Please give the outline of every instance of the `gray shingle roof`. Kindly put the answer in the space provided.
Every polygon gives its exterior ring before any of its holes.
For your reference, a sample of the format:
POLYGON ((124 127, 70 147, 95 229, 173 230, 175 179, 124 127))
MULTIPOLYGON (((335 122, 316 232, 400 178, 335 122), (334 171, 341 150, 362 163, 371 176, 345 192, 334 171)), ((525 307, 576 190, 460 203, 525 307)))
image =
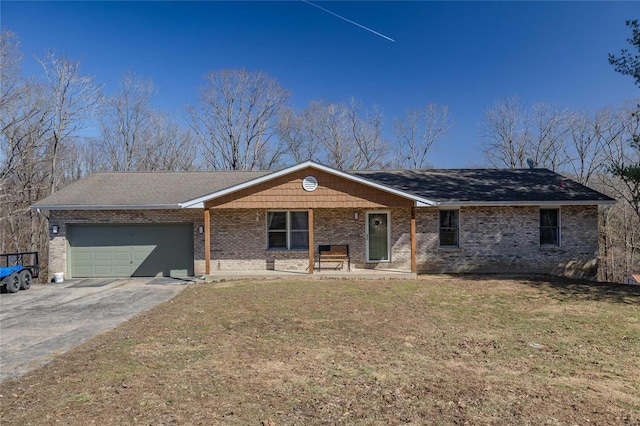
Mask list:
POLYGON ((429 170, 367 171, 353 171, 352 174, 399 190, 441 203, 449 204, 460 203, 516 203, 539 202, 588 202, 593 201, 610 202, 615 200, 603 194, 546 169, 433 169, 429 170))
MULTIPOLYGON (((466 204, 513 204, 554 202, 599 204, 614 202, 612 198, 545 169, 498 170, 494 169, 442 169, 436 170, 353 171, 347 173, 359 178, 403 192, 409 195, 447 205, 466 204)), ((31 207, 44 209, 83 208, 178 208, 180 203, 199 198, 264 176, 272 172, 215 171, 211 172, 142 172, 96 173, 73 183, 47 198, 36 203, 31 207)))
POLYGON ((42 208, 57 206, 163 206, 176 208, 180 203, 254 179, 264 175, 270 172, 215 171, 217 172, 123 172, 95 173, 73 183, 50 196, 36 203, 31 207, 42 208))

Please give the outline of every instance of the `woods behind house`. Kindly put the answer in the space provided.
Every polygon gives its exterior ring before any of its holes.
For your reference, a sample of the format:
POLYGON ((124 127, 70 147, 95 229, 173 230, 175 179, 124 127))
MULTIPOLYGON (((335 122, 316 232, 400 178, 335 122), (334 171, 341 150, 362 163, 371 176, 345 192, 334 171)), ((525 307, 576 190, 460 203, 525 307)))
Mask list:
MULTIPOLYGON (((342 170, 432 167, 430 152, 447 139, 449 130, 455 125, 447 106, 427 102, 419 108, 408 106, 404 116, 386 118, 378 106, 367 106, 353 97, 344 101, 314 100, 302 109, 294 109, 289 102, 292 94, 264 72, 239 69, 210 71, 194 89, 197 101, 182 111, 164 111, 153 107, 157 90, 152 81, 132 73, 124 74, 115 90, 82 73, 80 61, 52 52, 37 59, 42 71, 33 76, 22 73, 23 56, 17 35, 5 30, 0 36, 0 252, 38 250, 46 262, 48 235, 46 213, 29 209, 32 204, 93 171, 273 170, 309 159, 342 170)), ((488 108, 478 136, 485 157, 473 167, 522 168, 543 166, 618 199, 617 205, 601 209, 600 279, 619 282, 631 272, 640 270, 640 199, 638 181, 633 179, 633 167, 640 165, 638 98, 592 110, 575 111, 547 103, 525 105, 515 96, 498 100, 488 108)))

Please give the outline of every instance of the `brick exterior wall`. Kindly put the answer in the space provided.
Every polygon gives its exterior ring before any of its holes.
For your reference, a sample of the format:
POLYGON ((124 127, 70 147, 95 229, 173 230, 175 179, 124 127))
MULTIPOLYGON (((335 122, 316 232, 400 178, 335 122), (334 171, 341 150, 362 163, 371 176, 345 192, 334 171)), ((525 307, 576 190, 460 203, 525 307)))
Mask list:
MULTIPOLYGON (((262 270, 272 267, 278 270, 292 270, 305 271, 308 267, 308 250, 267 250, 266 209, 213 209, 211 216, 211 271, 249 270, 262 270)), ((366 263, 366 210, 339 208, 334 209, 314 209, 314 249, 323 244, 349 244, 352 265, 358 268, 393 269, 410 269, 410 225, 408 221, 410 214, 410 208, 399 208, 385 209, 391 214, 391 261, 382 263, 366 263), (354 212, 358 212, 358 219, 354 219, 354 212)))
MULTIPOLYGON (((438 248, 438 210, 434 208, 416 208, 416 222, 417 266, 420 273, 490 272, 515 272, 546 273, 574 277, 595 278, 598 248, 598 211, 596 206, 562 206, 561 211, 561 246, 556 248, 541 248, 539 244, 539 207, 461 207, 459 218, 460 247, 452 249, 438 248)), ((308 250, 286 251, 266 250, 266 209, 211 209, 211 272, 230 270, 261 270, 268 269, 305 271, 308 266, 308 250)), ((366 209, 348 208, 314 209, 314 248, 321 244, 349 244, 353 268, 410 270, 410 207, 395 207, 383 210, 390 212, 391 240, 391 260, 384 263, 366 263, 366 209), (358 219, 353 218, 358 211, 358 219)), ((179 210, 95 211, 51 211, 50 223, 59 225, 59 234, 50 236, 49 273, 66 272, 67 258, 66 224, 77 223, 194 223, 194 267, 196 274, 204 274, 204 236, 197 232, 197 227, 203 224, 203 212, 199 209, 179 210)))
POLYGON ((439 248, 438 229, 438 209, 418 209, 416 216, 418 264, 418 272, 429 273, 460 272, 516 272, 545 273, 580 278, 595 278, 597 269, 598 239, 598 206, 564 206, 560 208, 561 242, 560 247, 548 248, 539 246, 539 207, 464 207, 459 210, 459 248, 439 248))

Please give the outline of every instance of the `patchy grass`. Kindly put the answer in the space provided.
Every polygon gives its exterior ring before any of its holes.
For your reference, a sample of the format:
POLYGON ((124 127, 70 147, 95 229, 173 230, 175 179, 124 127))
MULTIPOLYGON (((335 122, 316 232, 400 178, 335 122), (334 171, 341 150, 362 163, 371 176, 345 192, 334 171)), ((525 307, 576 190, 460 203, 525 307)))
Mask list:
POLYGON ((2 425, 51 424, 236 424, 240 425, 347 424, 640 424, 640 288, 552 279, 525 280, 485 276, 456 277, 438 276, 409 281, 312 280, 308 281, 247 281, 190 287, 170 302, 159 306, 53 360, 50 364, 21 378, 0 383, 0 412, 2 425))

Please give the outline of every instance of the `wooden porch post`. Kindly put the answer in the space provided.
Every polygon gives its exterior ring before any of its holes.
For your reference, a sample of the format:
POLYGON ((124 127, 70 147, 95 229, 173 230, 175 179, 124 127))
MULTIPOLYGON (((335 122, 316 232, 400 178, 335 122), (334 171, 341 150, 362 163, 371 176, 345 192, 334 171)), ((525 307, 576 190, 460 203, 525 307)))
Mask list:
POLYGON ((210 210, 205 204, 204 215, 204 242, 205 248, 204 246, 205 252, 205 272, 208 276, 211 272, 210 266, 211 262, 210 232, 210 210))
POLYGON ((313 208, 308 208, 308 216, 309 238, 308 237, 309 246, 308 250, 309 256, 309 274, 313 274, 314 270, 314 233, 313 231, 314 227, 313 212, 313 208))
POLYGON ((417 273, 416 250, 416 210, 415 206, 412 206, 411 209, 410 234, 411 233, 410 239, 411 243, 411 273, 417 273))

